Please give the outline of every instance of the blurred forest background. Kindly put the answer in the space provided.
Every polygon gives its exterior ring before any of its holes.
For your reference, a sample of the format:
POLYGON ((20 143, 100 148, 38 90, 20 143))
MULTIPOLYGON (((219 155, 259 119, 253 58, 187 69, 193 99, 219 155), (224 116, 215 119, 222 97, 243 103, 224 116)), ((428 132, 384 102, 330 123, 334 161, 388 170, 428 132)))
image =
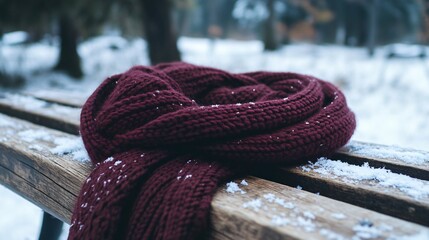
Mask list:
MULTIPOLYGON (((84 74, 78 49, 80 43, 99 35, 111 35, 120 36, 126 39, 144 38, 147 43, 147 52, 151 65, 161 62, 181 60, 181 54, 177 46, 178 37, 183 36, 214 39, 261 40, 265 50, 272 51, 289 44, 299 42, 365 47, 369 55, 373 55, 376 46, 398 42, 423 45, 427 44, 429 35, 428 4, 426 0, 241 0, 96 0, 89 1, 79 0, 0 0, 0 85, 10 87, 22 85, 27 79, 19 72, 20 67, 10 70, 5 64, 8 60, 1 51, 3 45, 26 45, 37 42, 43 42, 59 49, 56 63, 51 70, 61 71, 76 79, 81 78, 84 74)), ((426 57, 423 47, 418 53, 418 57, 426 57)), ((389 58, 397 55, 393 50, 387 53, 389 58)), ((112 49, 119 48, 114 44, 110 44, 112 49)), ((20 57, 25 58, 25 53, 20 57)))

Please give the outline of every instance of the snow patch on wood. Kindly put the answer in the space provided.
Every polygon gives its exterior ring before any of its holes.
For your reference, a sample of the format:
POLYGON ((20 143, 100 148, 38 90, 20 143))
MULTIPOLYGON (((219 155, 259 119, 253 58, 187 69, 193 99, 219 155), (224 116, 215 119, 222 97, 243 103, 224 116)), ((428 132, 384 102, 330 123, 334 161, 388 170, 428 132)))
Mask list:
POLYGON ((389 159, 393 159, 401 161, 410 164, 418 165, 421 164, 429 163, 429 153, 411 149, 407 149, 393 146, 373 145, 369 145, 364 143, 353 142, 345 146, 347 150, 350 154, 351 153, 363 156, 370 158, 389 159))
POLYGON ((70 154, 74 160, 85 162, 83 161, 89 161, 89 157, 83 143, 82 138, 78 137, 80 138, 58 138, 54 139, 54 142, 57 146, 52 149, 51 148, 51 153, 59 155, 63 155, 70 154))
POLYGON ((234 182, 230 182, 225 185, 227 186, 226 191, 229 193, 234 193, 238 192, 242 194, 245 194, 246 192, 240 188, 238 184, 234 182))
POLYGON ((18 133, 18 136, 23 140, 27 142, 32 142, 42 140, 46 141, 50 141, 52 138, 50 134, 46 131, 42 130, 38 130, 28 129, 29 130, 25 130, 18 133))
POLYGON ((16 124, 14 123, 8 119, 4 118, 5 117, 0 116, 0 127, 6 127, 13 126, 16 124))
POLYGON ((47 109, 51 110, 54 114, 60 116, 64 115, 69 116, 79 116, 80 112, 80 108, 75 108, 47 102, 30 96, 23 96, 25 95, 7 93, 4 98, 1 99, 1 101, 11 105, 30 110, 43 111, 47 109))
MULTIPOLYGON (((249 198, 241 205, 243 209, 247 209, 259 214, 266 215, 274 226, 280 227, 291 226, 298 230, 302 231, 320 234, 323 239, 332 240, 351 240, 377 239, 400 240, 428 240, 429 233, 425 232, 418 232, 408 235, 404 235, 398 234, 399 230, 394 227, 383 222, 378 222, 368 218, 356 219, 356 216, 347 216, 343 213, 339 212, 327 212, 329 209, 320 208, 319 210, 309 209, 303 206, 299 206, 299 199, 295 202, 287 201, 274 193, 265 191, 261 194, 260 188, 252 190, 252 184, 248 184, 245 188, 247 196, 254 196, 249 198), (334 218, 337 220, 348 219, 348 221, 355 221, 354 225, 350 225, 345 229, 331 229, 326 224, 327 218, 334 218), (276 203, 280 208, 272 206, 276 203)), ((238 184, 234 182, 227 183, 227 192, 231 194, 241 193, 245 190, 240 189, 238 184)))
POLYGON ((429 182, 411 177, 401 174, 393 173, 388 169, 370 167, 368 163, 365 163, 361 166, 349 164, 338 160, 337 161, 324 158, 319 158, 317 162, 307 165, 301 169, 306 172, 313 171, 321 174, 329 178, 340 178, 344 181, 351 183, 358 183, 362 181, 371 181, 376 184, 385 187, 396 189, 415 199, 425 198, 429 196, 429 182))

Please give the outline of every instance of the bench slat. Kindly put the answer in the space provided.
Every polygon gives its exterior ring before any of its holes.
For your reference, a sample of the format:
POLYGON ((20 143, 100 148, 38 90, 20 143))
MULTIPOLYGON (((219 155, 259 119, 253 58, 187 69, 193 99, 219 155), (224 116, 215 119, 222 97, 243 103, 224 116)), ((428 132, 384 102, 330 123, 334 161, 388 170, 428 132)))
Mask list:
MULTIPOLYGON (((52 196, 48 193, 41 190, 35 184, 35 183, 18 175, 17 173, 10 170, 0 165, 0 182, 5 186, 19 195, 48 212, 52 215, 59 219, 68 223, 70 221, 65 217, 71 216, 71 212, 69 208, 67 208, 62 204, 67 204, 64 202, 59 202, 52 196)), ((53 188, 48 192, 52 192, 58 190, 57 188, 53 188)), ((39 177, 35 173, 34 177, 39 177)))
MULTIPOLYGON (((246 194, 235 193, 222 195, 222 202, 216 197, 211 206, 217 206, 224 209, 225 214, 216 215, 212 218, 221 216, 222 218, 217 220, 219 229, 216 232, 232 234, 235 237, 226 239, 282 239, 285 237, 278 234, 278 231, 285 231, 288 238, 295 239, 329 239, 326 235, 331 232, 337 234, 344 239, 352 239, 359 231, 353 230, 365 220, 372 223, 380 230, 380 238, 387 238, 392 236, 390 231, 383 232, 381 229, 390 225, 394 229, 400 229, 401 227, 392 222, 393 218, 380 214, 373 215, 374 212, 300 190, 282 185, 274 184, 272 182, 252 177, 247 177, 249 187, 242 187, 246 194), (252 209, 252 207, 244 208, 242 205, 258 199, 261 200, 261 205, 252 209), (246 215, 252 219, 248 224, 237 221, 242 215, 246 215), (286 201, 286 208, 277 203, 278 199, 286 201), (237 223, 231 227, 231 222, 237 223), (287 206, 289 202, 292 206, 287 206), (273 200, 270 204, 269 199, 273 200)), ((402 234, 394 233, 397 236, 402 234)), ((224 193, 225 189, 220 191, 224 193)), ((406 235, 413 233, 409 232, 406 235)))
POLYGON ((389 169, 393 172, 405 174, 417 178, 425 180, 429 180, 429 152, 419 150, 388 146, 379 144, 364 143, 357 141, 351 141, 351 142, 337 151, 333 158, 342 160, 355 165, 361 165, 366 162, 368 162, 370 166, 380 168, 384 167, 389 169))
POLYGON ((46 90, 37 90, 39 91, 26 92, 22 93, 28 96, 31 96, 38 99, 47 101, 48 102, 55 103, 66 106, 75 107, 82 107, 86 100, 89 96, 89 93, 85 93, 81 92, 79 93, 67 91, 62 91, 58 90, 54 91, 46 90))
POLYGON ((80 113, 81 109, 63 106, 56 104, 47 102, 30 97, 14 94, 8 94, 6 95, 0 95, 0 112, 12 116, 30 121, 34 123, 38 124, 69 133, 75 134, 79 134, 80 113))
MULTIPOLYGON (((300 239, 325 239, 327 234, 338 234, 348 239, 358 234, 362 234, 362 221, 368 221, 375 225, 372 230, 378 230, 380 235, 386 237, 411 235, 429 231, 428 228, 324 197, 283 185, 252 177, 247 177, 248 186, 239 185, 246 193, 228 193, 224 186, 220 188, 212 203, 211 220, 211 239, 236 239, 240 238, 271 239, 281 238, 300 239), (260 206, 254 203, 258 198, 261 202, 260 206), (279 200, 274 202, 273 196, 279 200), (269 198, 267 194, 274 195, 269 198)), ((76 141, 78 137, 32 124, 28 122, 0 114, 0 130, 3 134, 0 140, 0 181, 10 188, 58 218, 69 223, 73 206, 81 185, 90 171, 90 163, 75 161, 71 155, 57 155, 50 152, 58 144, 54 140, 60 138, 76 141)))
MULTIPOLYGON (((429 196, 424 196, 420 198, 414 198, 405 194, 399 190, 393 187, 385 187, 378 184, 373 181, 366 181, 350 182, 341 177, 332 178, 333 174, 328 176, 317 172, 306 172, 299 168, 292 168, 290 169, 284 169, 257 174, 257 176, 277 182, 291 186, 299 186, 308 191, 339 200, 386 214, 427 226, 429 226, 429 196)), ((425 181, 427 187, 429 187, 429 182, 425 181)))

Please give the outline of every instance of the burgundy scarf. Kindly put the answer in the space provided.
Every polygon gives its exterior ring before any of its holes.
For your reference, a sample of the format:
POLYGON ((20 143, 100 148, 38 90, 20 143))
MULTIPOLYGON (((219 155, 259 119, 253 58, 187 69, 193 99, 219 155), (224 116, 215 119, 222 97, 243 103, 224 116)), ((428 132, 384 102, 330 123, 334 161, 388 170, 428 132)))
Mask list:
POLYGON ((348 108, 343 94, 331 84, 313 77, 292 73, 255 72, 234 74, 211 68, 182 63, 172 63, 149 67, 137 66, 124 73, 112 76, 104 81, 86 102, 81 112, 81 133, 86 148, 95 167, 83 186, 73 214, 69 239, 195 239, 201 237, 207 226, 211 200, 218 186, 237 175, 237 166, 283 165, 330 154, 350 140, 356 124, 354 115, 348 108))

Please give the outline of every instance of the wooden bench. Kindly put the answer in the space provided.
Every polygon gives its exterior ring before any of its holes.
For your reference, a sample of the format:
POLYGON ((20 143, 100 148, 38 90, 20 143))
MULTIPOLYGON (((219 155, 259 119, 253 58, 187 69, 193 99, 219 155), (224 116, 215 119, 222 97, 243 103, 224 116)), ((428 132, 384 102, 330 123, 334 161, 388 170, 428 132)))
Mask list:
MULTIPOLYGON (((429 239, 429 152, 357 142, 351 142, 336 153, 332 158, 342 161, 323 160, 303 166, 271 170, 262 169, 243 179, 237 179, 226 186, 221 186, 212 201, 210 239, 414 239, 429 239)), ((92 167, 88 160, 82 159, 80 141, 78 134, 80 109, 84 99, 56 96, 45 94, 26 95, 8 94, 0 96, 0 183, 32 202, 57 218, 69 224, 74 204, 82 184, 90 172, 92 167)))

